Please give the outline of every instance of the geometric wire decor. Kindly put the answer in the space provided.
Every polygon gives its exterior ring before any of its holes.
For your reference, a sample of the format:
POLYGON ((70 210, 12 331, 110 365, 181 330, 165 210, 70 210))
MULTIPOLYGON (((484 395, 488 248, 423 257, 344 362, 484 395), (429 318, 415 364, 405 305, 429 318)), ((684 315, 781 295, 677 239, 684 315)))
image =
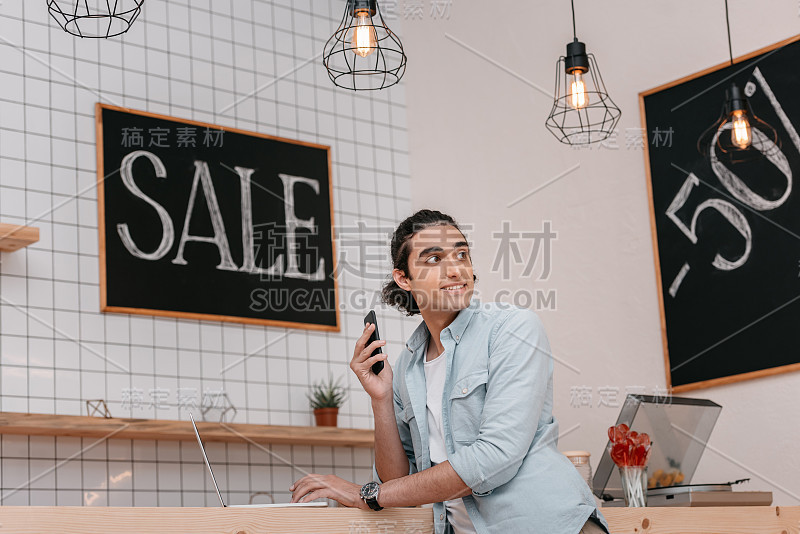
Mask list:
POLYGON ((331 80, 337 86, 355 91, 384 89, 398 83, 404 74, 407 61, 401 42, 385 23, 376 0, 347 0, 345 12, 339 27, 326 43, 323 53, 323 63, 331 80))
POLYGON ((556 77, 553 106, 545 124, 548 129, 560 142, 571 145, 588 144, 606 139, 613 131, 621 115, 621 111, 609 96, 593 54, 587 54, 585 44, 577 40, 575 29, 575 15, 573 2, 572 11, 574 40, 566 45, 566 55, 559 58, 556 65, 556 77))
POLYGON ((86 400, 87 416, 94 416, 106 418, 113 418, 104 399, 97 399, 95 400, 86 400))
POLYGON ((48 11, 56 22, 67 32, 78 37, 93 38, 108 38, 127 32, 140 13, 144 0, 47 0, 48 11))

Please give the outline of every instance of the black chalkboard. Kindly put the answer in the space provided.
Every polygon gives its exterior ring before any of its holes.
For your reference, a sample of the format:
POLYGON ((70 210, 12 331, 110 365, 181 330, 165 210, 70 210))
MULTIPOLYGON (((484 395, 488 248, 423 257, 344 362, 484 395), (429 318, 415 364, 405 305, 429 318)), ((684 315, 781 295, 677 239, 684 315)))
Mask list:
POLYGON ((800 183, 796 183, 800 170, 800 76, 794 66, 800 64, 800 35, 729 63, 640 94, 643 125, 648 136, 646 156, 652 225, 660 298, 667 382, 676 392, 800 369, 800 183), (766 159, 731 163, 726 161, 712 169, 711 157, 699 154, 696 144, 702 133, 720 117, 726 89, 733 80, 746 91, 753 113, 777 129, 781 149, 773 161, 766 159))
POLYGON ((230 128, 97 104, 98 184, 101 310, 339 331, 339 315, 334 242, 329 147, 297 142, 230 128))

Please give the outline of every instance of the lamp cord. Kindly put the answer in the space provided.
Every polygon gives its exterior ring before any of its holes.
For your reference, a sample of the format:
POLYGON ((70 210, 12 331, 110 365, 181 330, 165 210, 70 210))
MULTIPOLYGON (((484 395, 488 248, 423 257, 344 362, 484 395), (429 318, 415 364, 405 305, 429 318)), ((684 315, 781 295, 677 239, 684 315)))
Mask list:
POLYGON ((731 65, 734 65, 732 53, 731 36, 730 25, 729 21, 728 0, 725 0, 725 11, 726 19, 727 33, 729 49, 729 53, 730 61, 731 65))
POLYGON ((573 27, 573 35, 574 39, 577 39, 576 32, 575 15, 574 4, 574 0, 571 0, 572 17, 573 27))

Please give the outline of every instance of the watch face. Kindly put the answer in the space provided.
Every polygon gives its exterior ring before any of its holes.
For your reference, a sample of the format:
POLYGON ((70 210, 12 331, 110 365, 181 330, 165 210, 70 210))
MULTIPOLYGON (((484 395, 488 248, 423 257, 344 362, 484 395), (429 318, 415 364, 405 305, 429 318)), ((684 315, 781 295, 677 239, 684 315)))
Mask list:
POLYGON ((373 498, 377 497, 379 486, 377 482, 372 481, 365 484, 361 489, 361 496, 366 499, 373 498))

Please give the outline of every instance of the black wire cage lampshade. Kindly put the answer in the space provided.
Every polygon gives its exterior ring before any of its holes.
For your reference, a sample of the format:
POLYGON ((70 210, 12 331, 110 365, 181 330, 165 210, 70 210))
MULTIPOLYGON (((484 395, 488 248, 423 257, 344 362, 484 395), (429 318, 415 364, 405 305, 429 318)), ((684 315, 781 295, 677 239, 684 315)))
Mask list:
POLYGON ((586 46, 575 37, 573 41, 567 44, 566 55, 559 58, 556 65, 556 78, 553 107, 546 121, 546 127, 560 142, 571 145, 592 143, 606 139, 614 130, 622 113, 609 96, 593 54, 586 52, 586 46))
POLYGON ((127 32, 141 12, 144 0, 47 0, 47 6, 50 14, 63 30, 77 37, 90 38, 107 38, 117 36, 127 32))
POLYGON ((781 149, 781 141, 776 129, 756 116, 753 112, 744 93, 736 83, 732 83, 725 91, 725 100, 720 118, 703 133, 698 140, 697 147, 701 155, 713 159, 724 159, 731 163, 735 163, 776 156, 781 149))
POLYGON ((376 0, 347 0, 345 12, 339 27, 324 46, 323 63, 333 84, 351 90, 378 90, 397 84, 405 73, 407 58, 400 40, 386 25, 376 0))
MULTIPOLYGON (((723 159, 730 163, 738 163, 767 158, 772 159, 779 156, 781 141, 776 129, 756 116, 749 104, 746 94, 734 81, 725 91, 725 99, 720 118, 698 137, 697 147, 700 154, 712 161, 723 159)), ((725 10, 730 66, 734 66, 729 16, 728 1, 725 0, 725 10)))

